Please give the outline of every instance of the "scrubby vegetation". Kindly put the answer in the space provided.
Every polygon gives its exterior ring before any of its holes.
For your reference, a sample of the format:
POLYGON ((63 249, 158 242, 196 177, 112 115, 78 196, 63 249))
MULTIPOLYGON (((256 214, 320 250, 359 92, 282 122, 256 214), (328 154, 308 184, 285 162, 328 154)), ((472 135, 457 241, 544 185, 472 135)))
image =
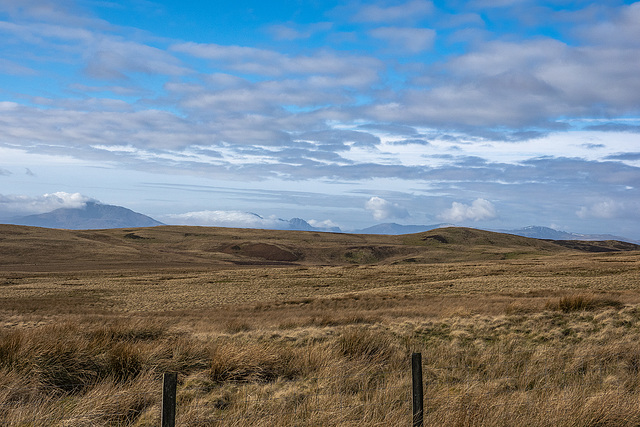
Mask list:
MULTIPOLYGON (((200 262, 162 269, 154 264, 134 270, 113 265, 107 270, 68 262, 46 266, 39 272, 17 267, 0 271, 0 426, 158 426, 163 372, 179 372, 177 423, 190 426, 372 426, 411 425, 410 353, 422 352, 425 388, 425 425, 460 426, 631 426, 640 425, 640 252, 582 253, 567 250, 551 256, 533 242, 521 247, 505 241, 510 256, 489 259, 482 253, 487 236, 470 235, 484 240, 467 248, 468 260, 451 262, 426 262, 424 257, 388 259, 388 247, 361 266, 339 257, 336 265, 264 266, 203 269, 200 262)), ((147 239, 121 238, 150 245, 157 241, 146 229, 134 231, 147 239)), ((410 236, 428 248, 449 244, 439 240, 410 236)), ((469 232, 440 233, 447 242, 469 237, 469 232)), ((296 245, 276 241, 269 244, 291 249, 296 245)), ((345 252, 357 246, 344 245, 345 252)))
POLYGON ((541 300, 540 310, 440 317, 386 320, 334 326, 310 325, 283 330, 276 325, 249 325, 245 331, 224 333, 225 325, 215 323, 186 332, 180 320, 152 317, 133 319, 74 319, 55 325, 3 330, 0 339, 0 417, 5 425, 121 425, 154 426, 159 424, 160 378, 163 372, 179 371, 178 425, 408 425, 410 418, 410 354, 415 351, 423 353, 426 425, 539 425, 558 426, 589 425, 637 425, 640 421, 640 348, 640 310, 634 306, 594 306, 580 311, 549 310, 541 300))

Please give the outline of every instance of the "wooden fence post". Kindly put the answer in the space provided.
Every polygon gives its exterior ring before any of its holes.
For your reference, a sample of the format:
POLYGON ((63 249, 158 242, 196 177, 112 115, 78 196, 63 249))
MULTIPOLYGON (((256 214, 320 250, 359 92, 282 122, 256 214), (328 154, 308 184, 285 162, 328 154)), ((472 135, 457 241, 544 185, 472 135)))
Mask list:
POLYGON ((161 427, 175 427, 176 404, 177 372, 171 373, 164 373, 163 376, 162 409, 161 422, 161 427))
POLYGON ((423 427, 423 418, 424 414, 423 403, 423 394, 422 371, 422 362, 421 353, 412 353, 412 374, 413 396, 413 427, 423 427))

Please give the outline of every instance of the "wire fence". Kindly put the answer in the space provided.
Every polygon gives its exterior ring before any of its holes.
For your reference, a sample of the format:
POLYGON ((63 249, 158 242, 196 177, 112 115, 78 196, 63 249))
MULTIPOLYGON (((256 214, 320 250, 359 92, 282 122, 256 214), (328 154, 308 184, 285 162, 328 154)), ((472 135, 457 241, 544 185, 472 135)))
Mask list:
MULTIPOLYGON (((457 363, 440 366, 423 362, 407 364, 406 369, 385 369, 381 366, 359 372, 338 372, 333 376, 310 377, 257 382, 204 383, 188 376, 176 377, 173 399, 166 402, 166 378, 151 377, 142 385, 113 382, 109 384, 73 384, 81 393, 60 393, 48 397, 42 394, 38 385, 28 384, 11 388, 0 385, 0 426, 168 426, 205 426, 277 425, 282 426, 341 425, 386 425, 422 425, 423 417, 416 419, 416 412, 432 420, 454 415, 461 420, 457 425, 479 425, 493 413, 508 415, 529 413, 541 420, 563 411, 573 410, 575 405, 594 406, 600 402, 603 410, 601 418, 624 410, 627 422, 618 425, 638 425, 629 423, 640 419, 640 383, 638 367, 632 364, 620 364, 615 355, 597 363, 558 368, 553 366, 512 364, 471 364, 457 363), (173 412, 168 420, 164 415, 168 405, 172 405, 173 412), (626 377, 616 376, 622 369, 632 373, 626 377), (420 370, 421 377, 416 381, 416 369, 420 370), (416 382, 420 384, 420 393, 416 394, 416 382), (416 407, 416 395, 421 403, 416 407)), ((614 420, 603 425, 617 425, 614 420)))

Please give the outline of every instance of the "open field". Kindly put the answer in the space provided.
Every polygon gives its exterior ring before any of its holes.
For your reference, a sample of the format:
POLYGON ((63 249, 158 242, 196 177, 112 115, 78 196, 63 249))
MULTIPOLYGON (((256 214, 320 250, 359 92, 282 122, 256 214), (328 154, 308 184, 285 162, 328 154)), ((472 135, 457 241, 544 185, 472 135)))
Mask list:
POLYGON ((620 242, 580 243, 551 242, 461 228, 440 229, 409 236, 382 236, 183 227, 159 227, 127 230, 67 231, 0 225, 0 425, 159 425, 159 376, 170 369, 180 372, 178 425, 310 425, 411 425, 409 356, 416 351, 422 352, 425 372, 425 425, 468 425, 615 426, 640 424, 640 249, 620 242))

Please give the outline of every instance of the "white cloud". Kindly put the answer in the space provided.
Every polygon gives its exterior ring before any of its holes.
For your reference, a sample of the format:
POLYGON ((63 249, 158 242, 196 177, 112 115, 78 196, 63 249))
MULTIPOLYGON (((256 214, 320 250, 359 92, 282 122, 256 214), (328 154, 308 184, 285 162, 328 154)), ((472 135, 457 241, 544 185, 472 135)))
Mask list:
POLYGON ((439 215, 440 219, 450 222, 457 223, 468 221, 470 220, 475 221, 490 220, 497 217, 496 209, 492 203, 482 198, 478 198, 469 205, 457 202, 453 202, 451 208, 446 210, 439 215))
POLYGON ((212 226, 242 228, 278 228, 284 225, 285 221, 272 217, 268 218, 264 218, 254 213, 238 211, 220 211, 222 210, 208 211, 198 211, 179 214, 172 214, 161 217, 163 222, 178 225, 212 226))
POLYGON ((409 216, 408 211, 404 208, 396 203, 392 203, 380 197, 374 196, 369 199, 365 204, 365 209, 371 211, 375 220, 383 220, 395 217, 396 218, 405 218, 409 216))
POLYGON ((318 228, 324 229, 339 228, 338 224, 330 220, 326 220, 322 221, 312 219, 308 221, 307 222, 312 226, 318 228))
POLYGON ((79 193, 54 192, 34 197, 23 195, 4 195, 0 194, 0 215, 7 217, 11 216, 20 215, 36 214, 48 212, 62 208, 79 208, 84 207, 87 202, 95 200, 79 193))
POLYGON ((589 206, 582 206, 576 213, 577 216, 582 219, 595 218, 603 219, 624 218, 628 218, 637 219, 640 215, 640 203, 636 202, 619 201, 608 199, 593 204, 589 206))

